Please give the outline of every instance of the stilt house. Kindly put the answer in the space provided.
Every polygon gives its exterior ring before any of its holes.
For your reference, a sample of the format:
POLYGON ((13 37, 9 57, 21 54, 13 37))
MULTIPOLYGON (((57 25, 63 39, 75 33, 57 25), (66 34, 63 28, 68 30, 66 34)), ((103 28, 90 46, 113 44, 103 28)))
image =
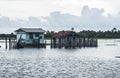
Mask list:
POLYGON ((21 28, 15 31, 16 32, 17 40, 16 38, 17 43, 24 43, 25 45, 29 45, 33 46, 38 45, 36 46, 40 45, 44 45, 44 36, 45 30, 44 30, 40 28, 21 28))

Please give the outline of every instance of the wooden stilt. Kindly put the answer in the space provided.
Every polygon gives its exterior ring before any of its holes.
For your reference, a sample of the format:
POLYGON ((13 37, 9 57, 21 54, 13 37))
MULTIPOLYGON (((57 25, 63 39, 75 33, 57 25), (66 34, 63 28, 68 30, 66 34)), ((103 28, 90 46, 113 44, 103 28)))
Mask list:
POLYGON ((81 42, 82 42, 80 37, 79 40, 79 47, 81 47, 81 42))
POLYGON ((40 38, 38 38, 38 42, 37 47, 40 48, 40 38))
POLYGON ((51 48, 53 48, 53 44, 52 39, 51 37, 51 48))
POLYGON ((85 42, 86 42, 84 37, 83 40, 83 47, 85 47, 85 42))
POLYGON ((44 47, 45 49, 47 44, 45 43, 47 43, 45 39, 45 42, 44 47))
POLYGON ((9 50, 10 50, 12 45, 11 44, 11 37, 9 35, 9 50))
POLYGON ((7 49, 7 37, 5 37, 5 49, 7 49))
POLYGON ((53 47, 56 48, 56 38, 53 38, 53 47))
POLYGON ((61 48, 61 38, 59 38, 58 45, 59 48, 61 48))

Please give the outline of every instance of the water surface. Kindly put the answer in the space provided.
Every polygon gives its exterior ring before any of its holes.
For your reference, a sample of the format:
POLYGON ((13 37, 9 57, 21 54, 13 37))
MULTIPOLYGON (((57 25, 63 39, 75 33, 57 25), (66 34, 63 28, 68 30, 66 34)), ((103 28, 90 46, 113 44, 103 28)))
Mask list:
POLYGON ((115 58, 116 56, 120 56, 120 40, 118 39, 102 39, 104 40, 99 40, 99 44, 97 48, 85 48, 67 49, 51 49, 48 45, 46 49, 39 49, 35 48, 31 49, 29 48, 21 49, 9 50, 5 50, 5 44, 4 42, 0 42, 0 44, 2 47, 0 49, 0 78, 42 78, 120 78, 120 60, 119 58, 115 58))

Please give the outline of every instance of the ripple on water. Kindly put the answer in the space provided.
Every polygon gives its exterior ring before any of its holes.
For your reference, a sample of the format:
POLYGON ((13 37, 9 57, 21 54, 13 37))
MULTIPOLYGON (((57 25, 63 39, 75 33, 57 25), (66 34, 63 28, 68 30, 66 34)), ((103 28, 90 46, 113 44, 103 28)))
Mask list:
POLYGON ((97 58, 81 57, 67 56, 68 55, 63 56, 59 55, 56 57, 51 56, 47 56, 47 57, 36 54, 31 54, 25 55, 13 53, 12 58, 10 57, 12 56, 7 55, 4 53, 0 53, 1 54, 0 59, 0 77, 3 78, 22 78, 56 78, 120 78, 120 61, 116 59, 111 60, 105 60, 97 58))

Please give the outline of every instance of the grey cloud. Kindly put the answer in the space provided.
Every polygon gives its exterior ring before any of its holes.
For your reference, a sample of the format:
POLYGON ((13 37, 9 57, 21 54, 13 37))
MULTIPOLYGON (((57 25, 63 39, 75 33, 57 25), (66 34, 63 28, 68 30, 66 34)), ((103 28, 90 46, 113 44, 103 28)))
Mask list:
POLYGON ((76 16, 68 14, 62 14, 59 12, 53 12, 49 15, 51 16, 45 17, 45 18, 49 24, 51 26, 55 26, 57 30, 70 29, 72 27, 74 27, 77 31, 85 29, 83 30, 108 30, 114 28, 112 27, 120 28, 119 25, 120 25, 119 21, 120 19, 117 15, 116 17, 112 16, 108 15, 110 16, 105 16, 103 15, 104 11, 104 9, 92 8, 87 7, 89 6, 84 6, 82 10, 81 16, 76 16))
POLYGON ((45 17, 39 17, 41 18, 31 16, 27 19, 29 20, 21 20, 19 19, 15 20, 11 20, 7 17, 1 16, 0 19, 0 25, 1 29, 0 30, 4 32, 3 30, 7 29, 5 28, 12 29, 8 32, 12 32, 14 28, 15 29, 23 27, 40 27, 46 30, 52 30, 56 31, 63 30, 68 30, 72 28, 73 27, 74 27, 76 31, 83 30, 108 30, 113 28, 114 27, 118 28, 119 30, 120 28, 120 14, 116 15, 118 16, 113 16, 109 14, 107 15, 109 16, 104 16, 103 13, 104 13, 104 9, 92 8, 87 7, 89 6, 84 6, 81 13, 81 16, 77 16, 69 14, 70 13, 62 13, 58 11, 50 13, 50 15, 45 17))

